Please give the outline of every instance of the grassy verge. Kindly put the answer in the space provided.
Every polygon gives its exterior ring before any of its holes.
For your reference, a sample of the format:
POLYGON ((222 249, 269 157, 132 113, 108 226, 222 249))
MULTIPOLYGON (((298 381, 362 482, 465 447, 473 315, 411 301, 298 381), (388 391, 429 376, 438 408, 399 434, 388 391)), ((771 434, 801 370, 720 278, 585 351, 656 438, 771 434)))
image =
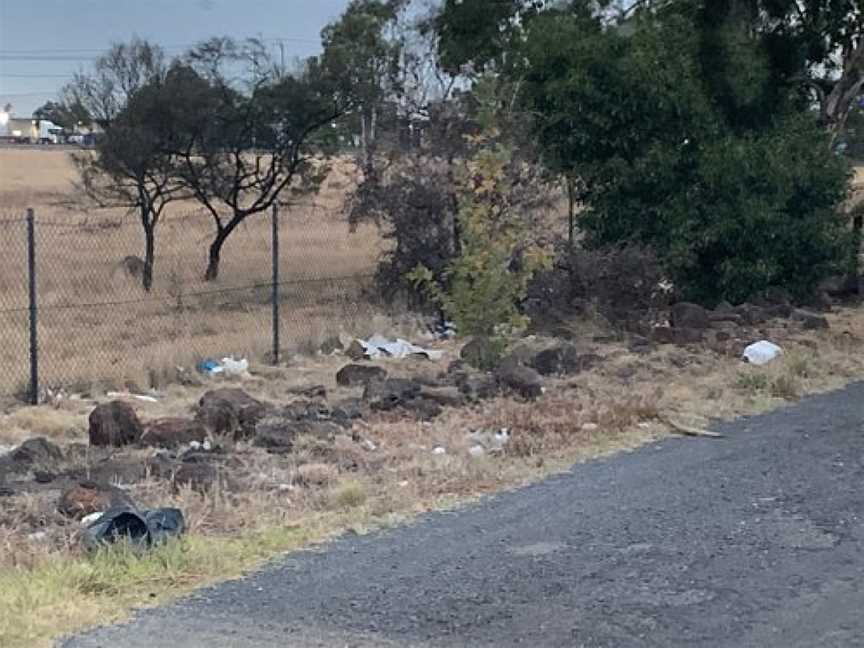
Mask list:
MULTIPOLYGON (((322 448, 311 441, 289 457, 275 458, 251 447, 232 448, 232 457, 245 475, 237 491, 202 495, 189 491, 173 492, 163 483, 152 481, 134 485, 131 492, 142 505, 171 505, 184 509, 191 529, 187 538, 140 556, 122 547, 88 556, 77 549, 75 525, 63 524, 47 513, 57 499, 9 498, 0 527, 0 646, 48 646, 57 637, 91 626, 122 620, 134 608, 163 603, 204 585, 244 574, 277 554, 321 542, 348 529, 364 530, 405 522, 415 515, 529 482, 586 459, 635 447, 674 432, 663 422, 673 419, 696 427, 793 403, 803 395, 834 389, 864 375, 864 312, 849 310, 832 314, 830 331, 770 333, 786 349, 782 358, 765 367, 746 366, 734 357, 697 349, 663 347, 647 354, 632 353, 624 344, 610 343, 600 351, 605 360, 594 370, 550 383, 548 393, 535 404, 500 398, 470 408, 448 409, 430 425, 387 413, 362 425, 362 434, 376 449, 362 451, 351 445, 322 448), (509 427, 512 437, 504 453, 471 457, 466 430, 509 427), (46 536, 35 539, 33 528, 46 536)), ((35 420, 28 412, 28 432, 38 432, 35 420)), ((267 389, 282 390, 283 386, 268 380, 267 389)))

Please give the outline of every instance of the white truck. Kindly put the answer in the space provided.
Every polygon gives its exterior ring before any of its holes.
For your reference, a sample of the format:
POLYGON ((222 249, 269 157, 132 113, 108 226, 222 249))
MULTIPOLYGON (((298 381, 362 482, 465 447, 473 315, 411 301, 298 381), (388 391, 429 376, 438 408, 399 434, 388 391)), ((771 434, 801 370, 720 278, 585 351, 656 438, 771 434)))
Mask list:
POLYGON ((46 119, 38 120, 38 143, 43 144, 60 144, 63 133, 63 128, 46 119))

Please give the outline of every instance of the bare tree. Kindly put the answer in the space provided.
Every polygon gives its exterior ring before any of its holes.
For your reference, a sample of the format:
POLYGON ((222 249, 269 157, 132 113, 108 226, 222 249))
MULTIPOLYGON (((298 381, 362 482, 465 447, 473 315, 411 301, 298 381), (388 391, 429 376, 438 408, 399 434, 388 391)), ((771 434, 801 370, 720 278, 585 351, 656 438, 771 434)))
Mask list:
POLYGON ((344 113, 350 105, 350 98, 336 91, 316 60, 311 58, 293 75, 286 74, 271 62, 266 50, 260 42, 250 41, 239 44, 229 39, 214 39, 199 46, 189 53, 185 65, 176 67, 168 77, 168 93, 172 98, 171 122, 176 128, 170 152, 174 156, 176 177, 212 217, 216 231, 209 248, 205 280, 215 280, 218 276, 223 246, 235 229, 248 218, 267 210, 289 189, 294 193, 305 193, 317 190, 325 170, 311 141, 313 135, 344 113))
POLYGON ((164 209, 171 202, 184 197, 184 188, 174 177, 171 156, 165 153, 164 138, 170 127, 166 120, 164 85, 167 73, 164 52, 159 48, 138 38, 127 44, 116 44, 105 54, 97 59, 90 73, 78 73, 64 93, 84 110, 102 130, 95 149, 73 154, 72 158, 79 175, 78 187, 100 206, 126 208, 137 213, 145 235, 144 268, 139 275, 144 289, 149 291, 152 286, 155 261, 155 231, 164 209))

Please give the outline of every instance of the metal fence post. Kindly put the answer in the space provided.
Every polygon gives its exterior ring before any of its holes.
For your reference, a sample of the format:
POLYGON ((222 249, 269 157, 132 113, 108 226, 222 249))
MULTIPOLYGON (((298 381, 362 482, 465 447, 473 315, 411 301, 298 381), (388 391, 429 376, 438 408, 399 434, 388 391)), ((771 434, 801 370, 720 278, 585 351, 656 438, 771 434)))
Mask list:
POLYGON ((30 403, 34 405, 38 405, 38 352, 37 329, 37 290, 36 286, 35 233, 34 212, 33 208, 28 208, 27 213, 28 269, 29 289, 29 321, 30 329, 29 333, 30 375, 29 393, 30 403))
POLYGON ((280 318, 279 309, 280 305, 279 274, 279 228, 278 205, 275 201, 272 208, 272 245, 271 247, 272 257, 272 356, 274 365, 278 365, 280 358, 280 318))

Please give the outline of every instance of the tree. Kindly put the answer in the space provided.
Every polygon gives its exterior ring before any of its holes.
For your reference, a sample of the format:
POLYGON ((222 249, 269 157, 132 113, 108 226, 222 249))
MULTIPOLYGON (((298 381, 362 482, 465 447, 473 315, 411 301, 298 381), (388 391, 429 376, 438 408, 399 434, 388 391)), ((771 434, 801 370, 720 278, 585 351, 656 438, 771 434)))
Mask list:
POLYGON ((50 121, 67 130, 73 130, 77 125, 82 124, 86 125, 91 122, 91 118, 85 107, 79 102, 73 99, 71 102, 57 101, 50 100, 35 110, 32 115, 34 119, 50 121))
POLYGON ((182 184, 212 217, 217 232, 209 247, 205 280, 215 280, 218 276, 223 245, 238 226, 250 217, 270 209, 287 190, 296 193, 315 191, 323 176, 309 138, 322 128, 327 127, 351 107, 351 99, 340 94, 316 59, 310 59, 293 75, 287 75, 271 64, 262 45, 254 40, 239 44, 229 39, 214 39, 192 50, 185 65, 175 67, 166 82, 166 93, 170 100, 169 122, 175 126, 170 151, 176 161, 175 171, 182 184), (242 71, 241 84, 233 81, 238 70, 242 71))
POLYGON ((320 64, 338 84, 343 94, 354 99, 359 124, 364 166, 368 166, 373 156, 382 111, 387 100, 393 100, 401 91, 401 62, 404 44, 397 28, 397 21, 409 0, 352 0, 341 17, 324 28, 321 35, 323 51, 320 64))
POLYGON ((169 98, 164 91, 167 73, 162 49, 136 38, 128 44, 118 44, 97 59, 91 73, 78 75, 67 91, 76 109, 93 117, 102 128, 102 135, 98 138, 95 151, 85 151, 71 155, 79 174, 80 186, 88 196, 102 206, 123 207, 137 212, 144 234, 144 269, 142 273, 142 285, 148 292, 152 286, 155 261, 155 234, 161 215, 168 204, 185 196, 182 185, 175 179, 171 156, 165 152, 166 134, 170 126, 166 109, 169 98))
POLYGON ((634 242, 653 247, 687 297, 706 302, 722 299, 743 300, 770 286, 785 286, 803 299, 821 279, 844 263, 848 240, 834 210, 845 194, 847 170, 843 161, 829 153, 827 138, 800 95, 785 60, 776 57, 775 45, 753 31, 750 11, 739 11, 740 3, 671 3, 631 14, 626 25, 609 24, 603 15, 554 10, 533 19, 521 45, 524 111, 531 116, 545 163, 583 183, 585 211, 580 219, 590 246, 599 247, 634 242))

